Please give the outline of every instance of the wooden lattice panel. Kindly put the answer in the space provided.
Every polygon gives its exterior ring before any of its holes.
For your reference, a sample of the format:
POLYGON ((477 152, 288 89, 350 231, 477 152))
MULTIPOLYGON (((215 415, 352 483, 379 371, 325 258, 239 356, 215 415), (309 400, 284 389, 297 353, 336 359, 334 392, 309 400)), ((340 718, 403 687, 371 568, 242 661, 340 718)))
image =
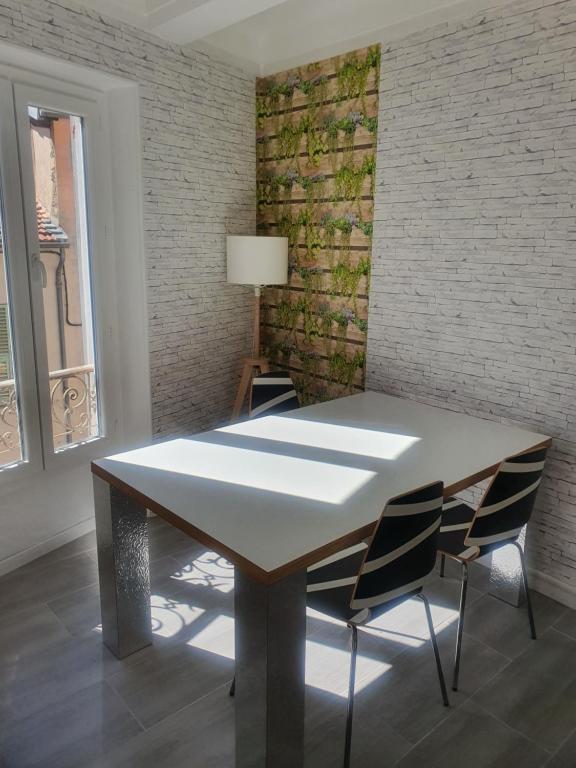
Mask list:
POLYGON ((287 287, 265 289, 262 301, 262 334, 265 352, 275 366, 290 370, 305 403, 341 396, 364 387, 376 151, 380 49, 376 46, 275 75, 257 82, 258 229, 260 234, 288 236, 290 245, 290 278, 287 287))

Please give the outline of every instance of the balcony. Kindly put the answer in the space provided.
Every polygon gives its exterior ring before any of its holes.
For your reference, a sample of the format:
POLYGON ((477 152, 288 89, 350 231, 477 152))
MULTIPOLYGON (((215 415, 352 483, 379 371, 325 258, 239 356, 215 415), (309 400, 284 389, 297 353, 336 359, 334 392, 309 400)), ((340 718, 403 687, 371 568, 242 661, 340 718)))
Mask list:
MULTIPOLYGON (((95 371, 93 365, 85 365, 51 372, 49 375, 53 438, 55 450, 60 450, 98 435, 98 424, 95 371)), ((0 381, 0 467, 20 461, 22 457, 15 382, 14 378, 0 381)))

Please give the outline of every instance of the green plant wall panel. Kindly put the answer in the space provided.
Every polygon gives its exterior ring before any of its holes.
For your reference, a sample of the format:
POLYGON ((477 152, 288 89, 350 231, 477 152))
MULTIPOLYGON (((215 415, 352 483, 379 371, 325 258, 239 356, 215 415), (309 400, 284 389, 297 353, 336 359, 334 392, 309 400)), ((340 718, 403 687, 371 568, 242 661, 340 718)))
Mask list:
POLYGON ((380 49, 377 45, 257 81, 258 233, 287 236, 290 244, 290 276, 288 287, 265 289, 262 301, 262 334, 264 351, 274 366, 290 370, 304 403, 317 402, 364 389, 376 151, 380 49))

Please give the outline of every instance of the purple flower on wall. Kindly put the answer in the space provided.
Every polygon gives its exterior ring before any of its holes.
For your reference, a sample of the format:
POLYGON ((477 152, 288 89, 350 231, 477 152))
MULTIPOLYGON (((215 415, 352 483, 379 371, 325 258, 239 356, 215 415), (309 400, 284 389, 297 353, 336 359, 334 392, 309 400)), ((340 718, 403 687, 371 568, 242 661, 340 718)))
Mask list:
POLYGON ((350 323, 354 322, 355 318, 355 314, 352 310, 348 308, 344 308, 342 311, 342 315, 348 323, 350 323))
POLYGON ((357 127, 361 125, 363 120, 363 116, 361 112, 355 111, 353 111, 349 113, 348 117, 355 125, 357 127))
POLYGON ((348 212, 346 213, 345 213, 343 218, 346 222, 352 226, 357 226, 359 222, 359 220, 358 216, 352 213, 348 212))

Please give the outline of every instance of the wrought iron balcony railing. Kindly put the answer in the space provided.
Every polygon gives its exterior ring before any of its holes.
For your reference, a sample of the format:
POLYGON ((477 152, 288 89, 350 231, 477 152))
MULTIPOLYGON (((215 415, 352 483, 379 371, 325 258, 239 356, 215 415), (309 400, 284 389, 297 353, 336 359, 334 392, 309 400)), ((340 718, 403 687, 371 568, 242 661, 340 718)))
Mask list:
MULTIPOLYGON (((84 365, 51 372, 49 376, 50 384, 50 397, 54 446, 55 450, 89 439, 98 434, 98 426, 95 373, 93 365, 84 365)), ((15 379, 0 380, 0 464, 5 465, 19 460, 21 456, 19 421, 15 379)))

